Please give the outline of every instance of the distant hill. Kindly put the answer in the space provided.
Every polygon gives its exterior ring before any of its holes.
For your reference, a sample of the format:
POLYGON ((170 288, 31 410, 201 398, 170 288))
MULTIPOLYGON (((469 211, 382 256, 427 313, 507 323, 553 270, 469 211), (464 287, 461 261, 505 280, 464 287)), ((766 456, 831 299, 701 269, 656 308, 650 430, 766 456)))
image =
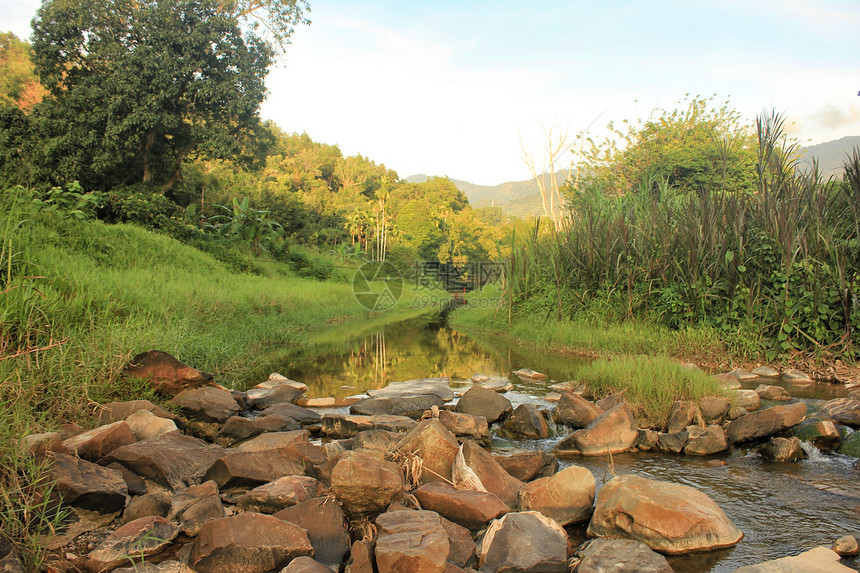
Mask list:
MULTIPOLYGON (((451 181, 465 194, 472 206, 476 207, 495 206, 499 207, 507 214, 520 217, 544 216, 542 201, 538 187, 534 180, 502 183, 494 186, 477 185, 469 182, 452 179, 451 181)), ((844 160, 854 147, 860 147, 860 136, 850 136, 836 140, 803 148, 803 155, 801 162, 810 163, 812 156, 818 159, 820 169, 825 178, 831 175, 841 175, 844 160)), ((429 176, 421 174, 408 177, 405 181, 421 183, 427 180, 429 176)), ((557 176, 560 183, 565 180, 565 174, 560 171, 557 176)))
POLYGON ((860 147, 860 136, 850 136, 816 145, 809 146, 803 148, 804 152, 802 162, 809 163, 812 157, 817 158, 821 173, 826 177, 833 175, 841 175, 843 171, 843 163, 847 156, 850 155, 855 147, 860 147))

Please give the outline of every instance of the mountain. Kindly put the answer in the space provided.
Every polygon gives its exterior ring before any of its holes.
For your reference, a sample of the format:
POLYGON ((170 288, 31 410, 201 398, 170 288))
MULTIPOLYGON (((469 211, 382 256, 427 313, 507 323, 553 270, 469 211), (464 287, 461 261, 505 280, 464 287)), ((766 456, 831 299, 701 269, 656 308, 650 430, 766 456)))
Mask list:
POLYGON ((841 176, 843 169, 843 163, 847 156, 851 154, 853 149, 860 146, 860 136, 848 136, 840 139, 816 145, 809 146, 803 148, 804 153, 801 162, 807 164, 811 163, 811 158, 815 157, 818 161, 820 170, 825 178, 831 175, 841 176))

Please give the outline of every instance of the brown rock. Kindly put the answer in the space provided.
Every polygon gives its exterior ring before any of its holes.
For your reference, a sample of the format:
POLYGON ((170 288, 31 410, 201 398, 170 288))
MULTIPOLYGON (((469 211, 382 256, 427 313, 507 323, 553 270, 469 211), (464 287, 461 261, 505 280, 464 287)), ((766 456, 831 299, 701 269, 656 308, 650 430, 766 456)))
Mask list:
POLYGON ((306 390, 290 384, 280 384, 269 387, 261 387, 253 388, 244 393, 249 407, 260 411, 275 405, 285 403, 291 403, 302 396, 306 390))
POLYGON ((860 428, 860 399, 844 398, 839 398, 828 402, 824 407, 813 415, 818 418, 827 419, 856 428, 860 428))
POLYGON ((512 409, 511 401, 492 390, 484 387, 479 384, 475 384, 465 392, 455 406, 455 411, 477 416, 482 416, 491 424, 507 415, 512 409))
POLYGON ((540 571, 546 573, 565 573, 567 569, 567 551, 568 541, 566 531, 558 524, 537 512, 528 511, 508 514, 490 524, 481 541, 478 551, 478 565, 483 573, 540 571))
POLYGON ((498 498, 490 493, 467 490, 459 490, 445 483, 436 482, 421 486, 415 491, 415 495, 423 509, 434 511, 451 521, 474 531, 482 528, 490 521, 506 513, 511 509, 498 498))
POLYGON ((776 401, 787 401, 791 400, 791 397, 786 389, 780 386, 772 385, 760 384, 755 390, 761 399, 773 400, 776 401))
POLYGON ((441 410, 438 417, 439 421, 452 433, 456 436, 468 438, 484 443, 488 444, 490 440, 490 434, 488 424, 486 418, 458 412, 454 412, 446 410, 441 410))
POLYGON ((236 503, 238 510, 252 510, 264 513, 275 513, 289 507, 314 498, 325 493, 327 488, 323 483, 311 477, 294 475, 281 477, 273 481, 257 487, 240 496, 236 503))
POLYGON ((639 435, 632 416, 626 405, 622 403, 605 412, 584 429, 576 431, 556 445, 555 451, 562 454, 602 455, 626 451, 634 446, 639 435))
POLYGON ((635 447, 643 451, 659 450, 659 442, 660 434, 650 429, 639 429, 636 443, 635 442, 635 447))
POLYGON ((727 436, 734 443, 744 442, 772 435, 796 425, 803 421, 806 414, 806 404, 802 402, 793 404, 777 406, 747 414, 729 423, 726 429, 727 436))
POLYGON ((33 457, 41 459, 51 452, 69 455, 69 450, 64 446, 62 436, 57 432, 50 432, 46 433, 32 434, 24 437, 21 441, 23 448, 29 452, 33 457))
POLYGON ((190 487, 176 494, 172 500, 170 512, 168 518, 174 520, 179 520, 181 530, 189 536, 196 536, 205 523, 225 517, 225 510, 222 504, 217 486, 213 481, 208 481, 202 484, 190 487))
POLYGON ((283 569, 279 573, 333 573, 332 569, 307 556, 302 556, 294 559, 283 569))
POLYGON ((123 521, 126 523, 145 517, 155 516, 160 517, 167 517, 171 507, 171 497, 169 493, 165 491, 160 490, 132 498, 125 510, 123 514, 123 521))
POLYGON ((578 573, 674 573, 665 557, 653 551, 644 543, 630 539, 603 539, 599 538, 588 542, 577 550, 576 555, 581 559, 576 571, 578 573))
POLYGON ((421 421, 403 437, 397 446, 400 451, 409 454, 416 454, 423 462, 423 471, 420 480, 422 484, 438 481, 450 481, 452 477, 451 470, 454 458, 460 446, 455 437, 439 420, 433 419, 421 421))
POLYGON ((54 453, 50 471, 51 479, 56 482, 56 488, 65 503, 101 513, 113 513, 123 510, 129 500, 127 486, 120 473, 72 456, 54 453))
POLYGON ((26 569, 13 545, 9 541, 6 537, 0 535, 0 571, 7 573, 26 573, 26 569))
POLYGON ((761 398, 755 390, 743 389, 735 390, 735 397, 736 406, 744 409, 748 412, 759 410, 761 406, 761 398))
POLYGON ((136 355, 125 368, 125 373, 134 377, 148 379, 158 393, 169 395, 175 395, 185 389, 199 387, 212 381, 212 375, 195 369, 184 364, 166 352, 154 350, 136 355))
POLYGON ((232 416, 226 421, 217 434, 215 438, 216 443, 225 446, 229 446, 241 441, 266 432, 283 432, 300 430, 300 424, 291 418, 284 418, 272 415, 265 415, 251 419, 238 416, 232 416))
POLYGON ((726 418, 731 408, 731 403, 724 398, 713 396, 704 396, 700 402, 700 410, 706 424, 721 424, 726 418))
POLYGON ((547 379, 547 375, 527 368, 523 368, 513 372, 518 377, 525 381, 541 381, 547 379))
POLYGON ((386 455, 397 450, 397 445, 403 437, 403 434, 381 430, 367 430, 357 434, 351 441, 353 450, 373 450, 386 455))
POLYGON ((136 564, 132 567, 125 567, 113 570, 113 573, 196 573, 185 564, 177 561, 162 561, 157 564, 151 563, 140 563, 136 564))
POLYGON ((622 392, 616 392, 602 398, 595 403, 603 412, 605 412, 619 405, 620 404, 624 403, 623 394, 622 392))
POLYGON ((850 535, 841 537, 835 541, 831 548, 835 553, 841 557, 853 557, 860 554, 860 547, 856 538, 850 535))
POLYGON ((343 511, 338 503, 330 498, 319 497, 302 502, 279 511, 274 516, 280 519, 293 523, 306 530, 309 539, 314 550, 314 558, 319 562, 335 570, 339 569, 350 548, 350 540, 345 524, 346 519, 343 511))
POLYGON ((450 564, 462 567, 472 563, 476 555, 476 544, 472 537, 470 530, 445 518, 440 515, 439 517, 443 527, 448 535, 449 549, 447 560, 450 564))
POLYGON ((516 407, 502 425, 502 433, 515 438, 536 439, 546 439, 549 435, 549 428, 547 422, 542 413, 535 404, 529 403, 523 403, 516 407))
POLYGON ((375 520, 378 531, 375 553, 377 566, 380 571, 410 573, 444 573, 450 546, 447 533, 443 527, 438 514, 431 511, 410 511, 406 510, 383 513, 375 520))
POLYGON ((304 529, 294 524, 266 515, 246 511, 235 516, 218 519, 204 524, 191 546, 189 565, 196 570, 211 573, 263 573, 286 566, 295 557, 313 555, 313 548, 304 529))
POLYGON ((399 432, 406 432, 415 427, 416 421, 404 416, 383 415, 367 416, 360 416, 326 413, 321 420, 321 435, 331 438, 350 438, 362 431, 376 429, 399 432))
POLYGON ((133 558, 142 560, 158 553, 165 549, 178 534, 178 528, 171 522, 161 517, 153 516, 135 520, 124 525, 111 532, 98 546, 85 557, 84 561, 89 570, 96 571, 110 570, 130 562, 133 558))
POLYGON ((679 400, 674 403, 669 419, 667 430, 668 435, 684 431, 686 427, 692 424, 696 424, 701 419, 702 415, 698 407, 694 402, 685 400, 679 400))
POLYGON ((563 526, 585 520, 591 516, 596 487, 595 478, 588 469, 577 466, 569 466, 552 476, 538 479, 525 485, 520 494, 520 507, 522 511, 534 510, 552 519, 563 526))
POLYGON ((350 556, 343 573, 376 573, 375 562, 372 549, 371 541, 366 540, 360 540, 353 543, 350 550, 350 556))
POLYGON ((559 463, 557 457, 541 450, 535 451, 523 451, 508 455, 503 455, 493 454, 494 459, 499 463, 506 472, 515 478, 523 482, 530 481, 537 478, 550 476, 558 471, 559 463))
POLYGON ((574 428, 585 428, 604 412, 599 407, 581 396, 569 390, 563 390, 559 401, 554 412, 554 418, 556 422, 565 424, 574 428))
POLYGON ((654 550, 668 555, 730 547, 738 543, 743 535, 711 498, 698 490, 688 486, 647 479, 632 475, 623 475, 606 482, 598 494, 594 514, 588 527, 588 536, 601 537, 621 536, 642 541, 654 550))
POLYGON ((263 416, 268 415, 293 419, 303 426, 309 428, 319 426, 323 417, 317 412, 301 405, 290 403, 281 403, 269 407, 262 411, 263 416))
POLYGON ((146 410, 159 417, 173 421, 180 429, 182 426, 182 421, 178 416, 161 407, 154 404, 148 400, 131 400, 133 401, 111 402, 107 403, 100 407, 98 413, 98 424, 103 425, 127 419, 130 416, 141 410, 146 410))
POLYGON ((453 392, 450 387, 449 382, 449 378, 445 377, 415 379, 402 382, 393 382, 381 389, 373 389, 366 392, 373 397, 389 397, 405 395, 413 395, 430 394, 438 396, 447 402, 453 399, 453 392))
POLYGON ((475 473, 481 481, 487 491, 495 495, 512 509, 517 508, 519 500, 519 493, 523 486, 521 482, 506 472, 502 466, 497 462, 489 452, 474 442, 466 440, 463 444, 463 450, 465 462, 475 473))
POLYGON ((796 462, 806 457, 806 453, 803 451, 800 440, 796 437, 785 438, 781 437, 775 437, 759 448, 759 453, 767 459, 777 462, 796 462))
POLYGON ((64 447, 70 452, 89 461, 97 461, 117 448, 134 443, 137 439, 128 424, 124 420, 103 426, 98 427, 62 441, 64 447))
POLYGON ((660 451, 674 453, 680 453, 688 442, 689 438, 689 433, 685 430, 672 433, 659 433, 657 445, 660 451))
POLYGON ((181 489, 199 482, 203 475, 216 459, 224 455, 223 448, 208 444, 198 439, 177 433, 168 433, 154 440, 137 442, 115 450, 100 462, 104 466, 116 461, 136 474, 173 489, 181 489))
POLYGON ((359 401, 350 406, 350 413, 358 415, 372 415, 383 414, 405 416, 412 418, 420 418, 425 411, 435 406, 440 409, 446 401, 434 394, 424 394, 410 395, 406 394, 387 397, 370 397, 359 401))
POLYGON ((178 406, 190 417, 201 422, 215 422, 222 423, 239 412, 240 407, 233 396, 228 390, 214 386, 206 386, 184 390, 171 400, 171 404, 178 406))
POLYGON ((729 450, 729 444, 725 432, 721 426, 712 423, 703 431, 699 429, 695 435, 691 434, 689 440, 684 448, 684 453, 690 455, 710 455, 729 450))
POLYGON ((292 431, 263 433, 240 444, 234 448, 236 451, 247 452, 253 452, 287 447, 302 442, 308 443, 309 439, 309 433, 305 430, 294 430, 292 431))
POLYGON ((745 566, 734 570, 733 573, 850 573, 854 570, 841 564, 839 555, 825 547, 818 547, 795 556, 781 558, 754 565, 745 566))
POLYGON ((403 479, 399 467, 392 463, 364 452, 346 452, 333 468, 331 476, 331 491, 342 504, 345 511, 354 516, 382 512, 394 501, 402 497, 405 493, 403 479))
POLYGON ((306 470, 306 463, 296 452, 294 448, 287 447, 268 450, 229 453, 216 460, 203 476, 203 480, 214 480, 220 488, 225 488, 241 486, 255 486, 272 481, 282 476, 289 475, 304 475, 306 470))

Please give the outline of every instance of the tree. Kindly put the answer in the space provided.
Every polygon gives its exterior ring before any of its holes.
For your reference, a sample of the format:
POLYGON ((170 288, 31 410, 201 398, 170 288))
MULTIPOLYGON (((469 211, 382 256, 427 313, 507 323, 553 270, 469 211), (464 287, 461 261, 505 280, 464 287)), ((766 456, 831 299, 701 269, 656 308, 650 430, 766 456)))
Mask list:
POLYGON ((40 101, 45 93, 45 89, 40 84, 32 63, 30 46, 16 37, 12 32, 7 33, 0 33, 0 107, 11 106, 16 106, 23 111, 27 111, 34 105, 40 101))
MULTIPOLYGON (((165 192, 177 184, 184 159, 195 157, 221 159, 231 158, 250 163, 261 160, 271 135, 260 122, 259 107, 266 94, 264 79, 273 60, 275 46, 241 25, 242 19, 255 18, 269 22, 269 28, 285 24, 289 7, 304 6, 295 2, 222 2, 211 0, 46 0, 33 20, 35 67, 53 97, 38 108, 45 143, 43 163, 53 176, 66 180, 79 179, 85 186, 107 188, 135 182, 158 183, 165 192), (259 11, 268 10, 269 20, 259 11)), ((293 28, 280 28, 274 40, 286 41, 293 28)))

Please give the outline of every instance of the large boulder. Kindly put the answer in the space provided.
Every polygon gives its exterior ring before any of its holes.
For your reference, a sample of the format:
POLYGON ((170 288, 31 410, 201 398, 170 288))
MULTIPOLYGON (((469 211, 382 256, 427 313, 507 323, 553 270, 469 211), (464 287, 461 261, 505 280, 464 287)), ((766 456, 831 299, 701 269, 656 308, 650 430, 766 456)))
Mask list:
POLYGON ((321 423, 322 417, 319 413, 309 408, 293 403, 279 403, 264 409, 261 414, 264 416, 276 416, 276 417, 293 419, 304 427, 311 428, 318 426, 321 423))
POLYGON ((457 489, 445 483, 435 482, 421 486, 415 492, 415 496, 423 509, 434 511, 453 522, 474 531, 481 529, 490 521, 509 512, 510 508, 497 497, 491 493, 457 489))
POLYGON ((478 416, 482 416, 491 424, 507 415, 513 409, 510 400, 491 389, 485 388, 479 384, 475 384, 465 392, 455 406, 455 411, 478 416))
POLYGON ((804 442, 808 442, 818 449, 826 452, 834 450, 839 446, 841 439, 839 432, 833 422, 829 420, 808 419, 791 429, 791 435, 799 439, 804 442))
POLYGON ((174 421, 157 415, 148 410, 141 409, 136 412, 128 416, 125 421, 128 425, 137 440, 150 440, 155 439, 167 433, 178 431, 178 427, 174 421))
POLYGON ((125 373, 131 376, 149 380, 158 394, 175 395, 188 388, 195 388, 210 383, 213 379, 211 374, 193 368, 181 362, 173 356, 163 351, 154 350, 135 355, 125 369, 125 373))
POLYGON ((709 496, 694 488, 683 485, 647 479, 632 475, 623 475, 614 478, 605 484, 598 494, 593 516, 588 527, 588 535, 596 537, 625 537, 642 541, 654 550, 669 554, 677 554, 730 547, 742 540, 743 534, 709 496))
POLYGON ((377 535, 375 552, 377 567, 381 571, 420 573, 445 573, 449 549, 449 540, 448 535, 441 522, 439 514, 431 511, 420 511, 403 510, 384 513, 376 519, 377 535))
POLYGON ((350 406, 350 414, 363 415, 387 414, 419 418, 426 410, 430 410, 433 406, 442 407, 446 401, 435 394, 406 394, 387 397, 372 397, 361 400, 350 406))
POLYGON ((397 448, 403 453, 417 455, 423 461, 423 469, 420 479, 422 484, 438 481, 448 481, 452 479, 451 468, 459 447, 456 437, 438 420, 434 419, 422 420, 399 441, 397 448))
POLYGON ((463 443, 463 455, 465 462, 477 476, 487 491, 494 494, 512 509, 517 509, 520 491, 524 484, 509 474, 504 469, 489 452, 474 442, 468 440, 463 443))
POLYGON ((711 455, 729 450, 729 443, 724 430, 720 425, 712 424, 703 430, 697 427, 690 427, 688 430, 688 440, 683 450, 685 454, 692 455, 711 455))
POLYGON ((276 513, 274 517, 296 524, 307 532, 308 538, 314 550, 314 558, 319 562, 337 571, 349 551, 350 545, 350 539, 345 523, 346 519, 343 511, 337 502, 327 497, 317 497, 286 508, 276 513))
POLYGON ((855 457, 860 458, 860 431, 855 431, 843 439, 838 450, 839 453, 855 457))
POLYGON ((763 457, 771 461, 778 462, 796 462, 806 457, 806 453, 802 448, 801 441, 796 437, 791 437, 787 438, 781 437, 774 437, 766 443, 761 446, 758 451, 763 457))
POLYGON ((761 384, 754 389, 762 400, 783 401, 787 401, 791 400, 791 396, 786 389, 780 386, 763 384, 761 384))
POLYGON ((734 444, 753 440, 773 435, 796 425, 804 420, 807 410, 806 404, 802 402, 792 404, 776 406, 755 412, 749 413, 729 423, 726 429, 727 436, 734 444))
POLYGON ((672 434, 684 431, 686 427, 692 424, 696 424, 700 420, 702 415, 698 407, 694 402, 686 400, 678 400, 673 405, 669 418, 667 429, 667 433, 672 434))
POLYGON ((720 424, 725 420, 729 413, 731 408, 731 403, 725 398, 714 396, 705 396, 700 401, 699 406, 703 419, 706 424, 720 424))
POLYGON ((416 421, 405 416, 383 415, 365 416, 328 413, 321 418, 321 434, 329 438, 337 439, 353 437, 360 432, 368 430, 382 430, 400 432, 406 432, 415 427, 416 421))
POLYGON ((251 451, 240 451, 228 453, 214 462, 204 475, 203 480, 213 480, 222 488, 247 486, 254 487, 269 482, 286 475, 304 475, 306 470, 306 461, 295 448, 288 447, 274 449, 251 451))
POLYGON ((633 417, 625 404, 621 403, 603 413, 585 428, 574 432, 556 445, 555 451, 560 454, 603 455, 625 451, 631 449, 637 441, 638 433, 633 417))
POLYGON ((574 428, 585 428, 604 412, 593 403, 587 400, 580 395, 569 390, 563 390, 559 401, 554 412, 554 418, 556 422, 565 424, 574 428))
POLYGON ((524 485, 520 495, 520 509, 524 511, 531 510, 537 511, 563 526, 585 520, 591 516, 596 486, 595 478, 588 469, 577 466, 569 466, 552 476, 538 479, 524 485))
POLYGON ((501 433, 515 439, 525 438, 526 439, 546 439, 550 433, 548 424, 542 412, 535 404, 529 403, 523 403, 516 407, 511 414, 502 424, 501 433))
POLYGON ((124 421, 120 421, 98 427, 69 438, 63 441, 64 447, 70 452, 89 461, 97 461, 118 448, 134 443, 137 439, 128 423, 124 421))
POLYGON ((838 398, 830 401, 822 408, 813 415, 817 418, 826 419, 856 428, 860 428, 860 399, 850 398, 838 398))
POLYGON ((855 570, 842 564, 839 555, 827 547, 817 547, 795 556, 781 558, 754 565, 745 566, 734 570, 732 573, 847 573, 855 570))
POLYGON ((435 378, 415 379, 402 382, 393 382, 381 389, 372 389, 367 392, 372 397, 391 397, 407 395, 416 395, 429 394, 438 396, 445 402, 452 400, 454 396, 453 390, 449 387, 450 380, 446 377, 435 378))
POLYGON ((235 451, 248 452, 260 451, 287 447, 303 443, 309 443, 309 433, 305 430, 292 430, 283 432, 269 432, 261 434, 243 442, 234 448, 235 451))
POLYGON ((250 512, 245 512, 237 515, 207 522, 191 544, 188 563, 195 570, 210 573, 265 573, 283 568, 295 557, 313 555, 313 548, 304 529, 296 525, 269 515, 250 512))
POLYGON ((265 387, 256 387, 248 390, 244 393, 249 407, 258 410, 263 410, 275 405, 286 403, 290 403, 301 397, 305 392, 307 388, 303 388, 287 383, 272 385, 265 387))
POLYGON ((565 573, 567 569, 567 551, 568 541, 566 531, 558 524, 537 512, 528 511, 508 514, 490 524, 481 541, 478 551, 478 565, 483 573, 512 572, 522 572, 565 573))
POLYGON ((445 410, 439 410, 438 419, 448 430, 456 436, 472 439, 489 445, 490 435, 487 419, 482 416, 478 416, 445 410))
POLYGON ((103 540, 82 560, 91 571, 103 571, 110 570, 130 562, 141 561, 164 550, 178 534, 179 530, 173 523, 161 517, 152 516, 134 520, 114 530, 103 540))
POLYGON ((735 391, 735 405, 749 412, 759 410, 761 406, 761 399, 759 395, 755 390, 747 389, 739 389, 735 391))
POLYGON ((171 404, 177 406, 190 418, 203 422, 215 422, 222 423, 240 411, 240 406, 231 393, 226 389, 216 386, 206 386, 198 388, 184 390, 171 400, 171 404))
POLYGON ((514 453, 509 455, 493 454, 493 456, 506 472, 520 481, 525 482, 538 478, 551 476, 557 472, 559 467, 559 462, 557 457, 553 454, 548 453, 541 450, 535 451, 523 451, 514 453))
POLYGON ((331 470, 331 491, 343 506, 344 510, 353 516, 378 513, 382 512, 393 502, 401 498, 405 493, 402 475, 399 466, 366 452, 346 452, 331 470))
POLYGON ((207 444, 201 440, 177 433, 168 433, 154 440, 136 442, 113 451, 110 455, 100 461, 101 465, 108 465, 113 462, 117 462, 138 475, 156 482, 172 489, 181 489, 188 485, 197 484, 212 464, 225 453, 222 447, 207 444))
POLYGON ((61 495, 64 502, 79 507, 104 513, 112 513, 123 510, 129 500, 126 482, 118 471, 106 468, 76 457, 64 454, 54 454, 50 470, 50 477, 56 484, 57 492, 61 495))
POLYGON ((647 545, 639 541, 630 539, 607 539, 599 538, 587 542, 577 549, 575 556, 580 560, 575 573, 673 573, 673 570, 664 556, 651 550, 647 545))

